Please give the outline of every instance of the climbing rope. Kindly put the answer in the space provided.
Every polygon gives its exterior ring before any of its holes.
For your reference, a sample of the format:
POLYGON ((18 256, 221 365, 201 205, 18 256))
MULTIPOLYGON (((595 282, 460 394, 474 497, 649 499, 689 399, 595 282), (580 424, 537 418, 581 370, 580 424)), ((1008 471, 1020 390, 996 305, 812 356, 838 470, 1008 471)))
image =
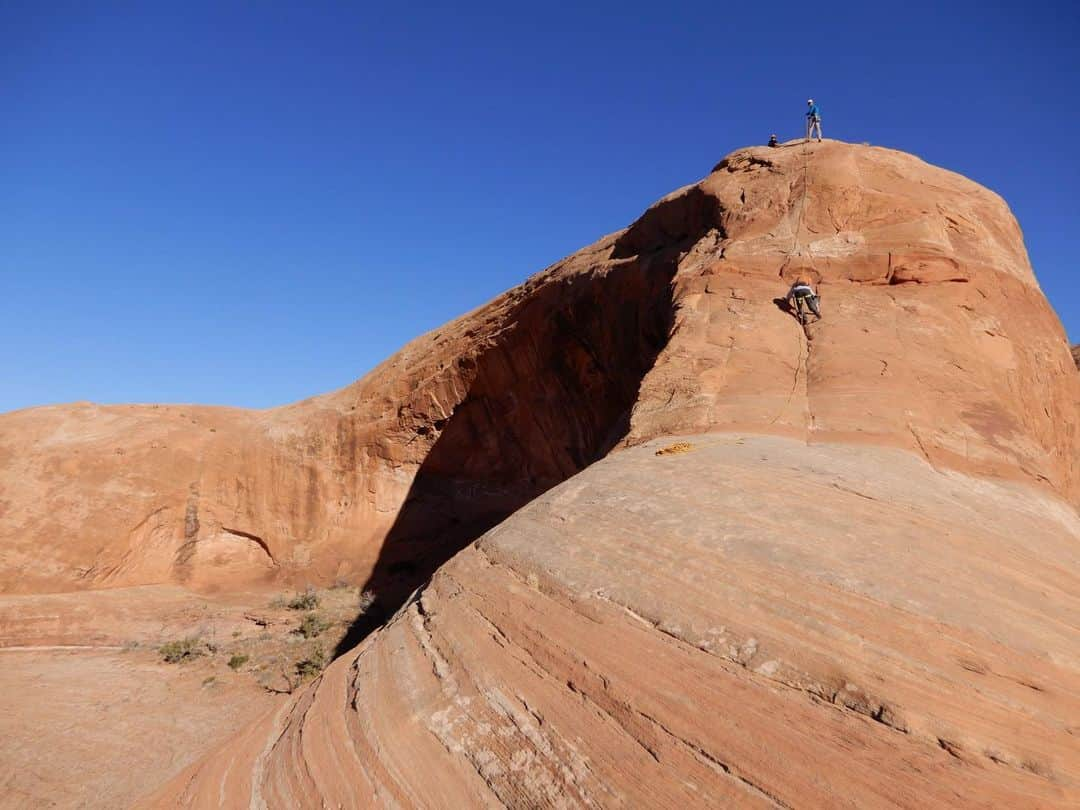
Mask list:
MULTIPOLYGON (((805 216, 806 203, 809 192, 809 138, 803 142, 801 153, 802 159, 802 193, 799 202, 799 210, 793 235, 792 245, 780 269, 781 275, 789 260, 799 252, 799 235, 805 216)), ((809 337, 806 331, 806 326, 800 319, 802 333, 799 337, 799 354, 796 365, 794 378, 791 389, 776 415, 766 424, 771 427, 776 424, 789 408, 798 388, 800 376, 805 376, 807 371, 806 365, 809 359, 809 337)), ((662 456, 686 453, 695 449, 725 442, 728 438, 702 439, 693 445, 688 442, 678 442, 655 451, 655 455, 662 456)))
MULTIPOLYGON (((790 391, 786 400, 768 424, 772 426, 783 416, 790 406, 798 387, 800 375, 807 373, 806 365, 809 359, 809 335, 800 309, 796 301, 796 315, 800 323, 802 333, 799 337, 798 356, 795 371, 795 377, 790 391)), ((792 247, 780 270, 781 276, 784 268, 793 256, 797 255, 799 246, 799 235, 805 216, 806 203, 809 191, 809 137, 803 143, 801 152, 803 161, 802 172, 802 193, 799 205, 799 211, 793 236, 792 247)))
POLYGON ((803 142, 802 150, 803 164, 802 187, 802 194, 800 202, 799 211, 793 237, 793 242, 792 247, 786 258, 789 259, 797 253, 799 244, 799 234, 804 219, 806 203, 809 189, 808 182, 808 173, 809 155, 808 151, 809 141, 807 140, 803 142))

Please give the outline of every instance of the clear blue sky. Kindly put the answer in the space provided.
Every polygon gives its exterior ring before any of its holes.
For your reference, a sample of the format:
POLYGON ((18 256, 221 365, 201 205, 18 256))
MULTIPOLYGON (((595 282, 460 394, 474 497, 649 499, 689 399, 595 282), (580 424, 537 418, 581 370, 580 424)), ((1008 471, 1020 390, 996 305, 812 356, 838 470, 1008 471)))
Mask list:
POLYGON ((1075 3, 633 3, 534 4, 506 3, 7 2, 0 11, 0 410, 72 400, 200 402, 265 407, 347 385, 415 335, 473 308, 562 256, 630 222, 654 199, 705 174, 722 155, 741 145, 798 134, 808 94, 822 102, 826 135, 905 149, 984 183, 1006 197, 1021 222, 1037 275, 1074 340, 1080 340, 1080 287, 1076 282, 1080 173, 1080 14, 1075 3))

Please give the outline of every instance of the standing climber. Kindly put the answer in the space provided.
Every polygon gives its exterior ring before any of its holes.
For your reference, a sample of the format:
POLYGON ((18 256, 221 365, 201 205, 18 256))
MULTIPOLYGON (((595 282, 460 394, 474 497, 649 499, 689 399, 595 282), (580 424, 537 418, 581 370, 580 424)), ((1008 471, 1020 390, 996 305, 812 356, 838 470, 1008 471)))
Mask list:
POLYGON ((812 287, 810 283, 800 278, 792 285, 787 296, 788 302, 801 323, 805 324, 804 303, 815 316, 817 320, 821 320, 821 316, 818 296, 812 287))
POLYGON ((822 140, 822 135, 820 109, 815 103, 813 99, 807 99, 808 111, 806 115, 807 120, 806 141, 810 141, 816 128, 819 144, 822 140))
POLYGON ((779 145, 776 134, 772 134, 769 140, 767 145, 772 148, 777 148, 779 145))

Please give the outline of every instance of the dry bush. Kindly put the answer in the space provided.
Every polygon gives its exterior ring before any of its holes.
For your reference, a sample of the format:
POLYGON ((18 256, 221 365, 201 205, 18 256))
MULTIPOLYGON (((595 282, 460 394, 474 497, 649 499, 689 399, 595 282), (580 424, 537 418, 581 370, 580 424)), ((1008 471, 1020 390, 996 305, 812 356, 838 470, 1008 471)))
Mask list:
POLYGON ((364 589, 359 592, 358 606, 362 614, 372 607, 376 601, 376 595, 374 591, 369 589, 364 589))
POLYGON ((330 627, 329 623, 325 621, 315 613, 308 613, 304 617, 296 631, 298 633, 307 639, 318 637, 324 631, 330 627))
POLYGON ((297 661, 295 667, 297 675, 299 675, 301 679, 305 679, 319 675, 328 663, 324 650, 320 647, 314 647, 308 657, 297 661))
POLYGON ((245 654, 233 654, 227 663, 228 666, 235 671, 248 662, 249 656, 245 654))
POLYGON ((158 651, 165 663, 182 663, 206 654, 207 650, 206 644, 197 636, 193 636, 184 639, 168 642, 160 646, 158 651))
POLYGON ((319 606, 319 598, 314 588, 309 587, 303 593, 299 593, 291 600, 286 603, 287 609, 308 611, 313 610, 319 606))

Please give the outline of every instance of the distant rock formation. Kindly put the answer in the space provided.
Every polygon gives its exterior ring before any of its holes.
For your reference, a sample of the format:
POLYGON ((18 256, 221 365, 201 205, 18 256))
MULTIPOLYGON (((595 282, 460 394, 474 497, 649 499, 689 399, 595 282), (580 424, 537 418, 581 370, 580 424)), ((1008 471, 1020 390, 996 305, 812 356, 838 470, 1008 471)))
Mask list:
POLYGON ((4 514, 21 572, 71 587, 154 573, 197 584, 242 570, 268 579, 343 574, 375 582, 393 609, 413 586, 422 585, 383 626, 332 665, 320 680, 147 799, 151 806, 566 806, 1076 806, 1080 799, 1076 717, 1080 717, 1080 387, 1063 330, 1032 275, 1019 228, 1001 198, 968 180, 897 151, 831 142, 743 150, 726 157, 706 179, 663 198, 633 224, 546 270, 490 304, 414 342, 353 387, 265 414, 72 408, 5 416, 6 470, 19 458, 25 483, 4 514), (802 326, 782 299, 796 278, 820 289, 824 320, 802 326), (139 521, 115 549, 101 527, 121 505, 136 502, 139 521), (490 528, 434 573, 434 566, 490 528))

